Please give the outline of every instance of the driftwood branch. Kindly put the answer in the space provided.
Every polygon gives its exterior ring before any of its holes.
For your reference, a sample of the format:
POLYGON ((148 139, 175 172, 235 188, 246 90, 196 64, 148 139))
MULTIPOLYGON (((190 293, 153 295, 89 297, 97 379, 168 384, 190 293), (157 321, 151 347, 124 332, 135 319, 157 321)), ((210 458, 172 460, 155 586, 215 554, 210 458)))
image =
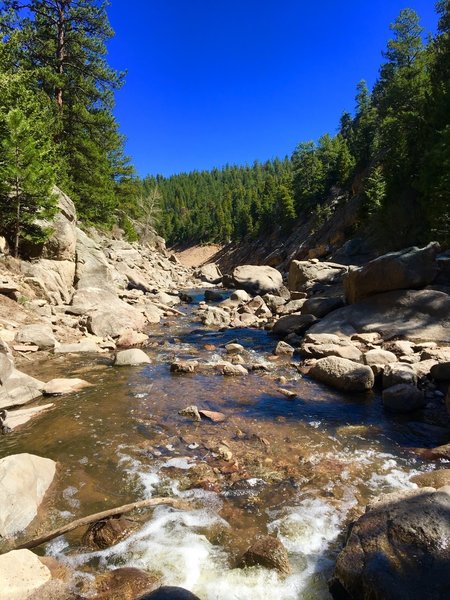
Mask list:
POLYGON ((176 315, 181 316, 185 316, 185 313, 182 312, 174 308, 159 302, 153 302, 154 305, 158 308, 167 312, 170 312, 176 315))
POLYGON ((177 499, 157 497, 131 503, 103 511, 80 518, 64 525, 48 533, 31 540, 18 546, 13 549, 30 549, 36 547, 73 530, 90 524, 101 519, 130 512, 135 509, 146 508, 162 504, 167 504, 177 508, 184 508, 187 502, 177 499))

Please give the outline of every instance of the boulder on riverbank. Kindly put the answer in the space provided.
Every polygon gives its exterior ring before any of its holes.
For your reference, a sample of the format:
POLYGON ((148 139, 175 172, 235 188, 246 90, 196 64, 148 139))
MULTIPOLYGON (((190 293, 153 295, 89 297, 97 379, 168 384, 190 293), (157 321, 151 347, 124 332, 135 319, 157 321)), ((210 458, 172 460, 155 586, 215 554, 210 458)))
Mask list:
POLYGON ((8 456, 0 460, 0 536, 8 538, 26 528, 34 518, 46 492, 53 480, 56 470, 56 464, 53 460, 26 453, 8 456))
POLYGON ((330 587, 335 600, 425 600, 442 600, 448 597, 450 586, 450 547, 448 543, 450 536, 450 487, 446 486, 439 489, 427 488, 398 492, 384 496, 369 505, 366 512, 351 528, 344 548, 338 556, 334 576, 330 587))
POLYGON ((253 294, 262 294, 278 292, 283 284, 281 273, 277 270, 268 266, 243 265, 233 269, 232 278, 233 282, 236 288, 244 290, 253 294))
POLYGON ((28 598, 37 590, 47 583, 52 578, 50 569, 39 560, 38 556, 26 549, 14 550, 0 556, 0 599, 7 600, 24 600, 28 598))

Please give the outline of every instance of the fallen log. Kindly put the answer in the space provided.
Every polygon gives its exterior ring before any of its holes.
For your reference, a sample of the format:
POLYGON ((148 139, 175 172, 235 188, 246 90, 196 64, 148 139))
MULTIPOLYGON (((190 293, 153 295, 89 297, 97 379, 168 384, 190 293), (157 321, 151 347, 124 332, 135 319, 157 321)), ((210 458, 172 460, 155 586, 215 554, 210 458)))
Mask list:
POLYGON ((146 508, 162 504, 167 504, 176 508, 185 508, 187 505, 186 501, 170 498, 157 497, 131 503, 103 511, 80 518, 64 525, 50 532, 19 545, 12 549, 16 550, 21 549, 30 549, 36 547, 64 534, 80 527, 88 525, 96 521, 110 517, 127 513, 140 508, 146 508))

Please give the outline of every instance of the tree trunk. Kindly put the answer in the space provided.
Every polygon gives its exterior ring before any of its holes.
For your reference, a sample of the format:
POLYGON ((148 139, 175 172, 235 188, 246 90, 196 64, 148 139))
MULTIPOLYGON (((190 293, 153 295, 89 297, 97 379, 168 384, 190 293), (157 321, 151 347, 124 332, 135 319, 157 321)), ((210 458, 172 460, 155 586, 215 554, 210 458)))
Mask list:
POLYGON ((72 0, 57 0, 58 13, 57 32, 57 43, 56 52, 57 72, 60 78, 59 84, 55 90, 56 103, 61 110, 63 106, 63 90, 61 80, 64 73, 65 45, 65 34, 66 22, 65 9, 72 0))

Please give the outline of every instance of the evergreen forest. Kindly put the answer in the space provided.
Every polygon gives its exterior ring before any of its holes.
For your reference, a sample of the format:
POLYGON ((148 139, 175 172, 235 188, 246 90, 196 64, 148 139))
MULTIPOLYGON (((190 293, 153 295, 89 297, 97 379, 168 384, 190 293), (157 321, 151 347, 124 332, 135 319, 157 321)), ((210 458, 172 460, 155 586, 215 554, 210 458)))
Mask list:
POLYGON ((427 36, 415 11, 404 8, 391 26, 391 38, 383 52, 378 79, 371 90, 363 80, 356 85, 355 107, 342 114, 335 133, 325 133, 318 141, 301 141, 289 156, 243 166, 228 165, 212 170, 178 174, 171 177, 152 175, 139 180, 124 150, 124 141, 113 113, 115 92, 124 82, 124 74, 111 69, 106 59, 107 44, 113 33, 107 18, 107 3, 101 0, 4 0, 0 2, 0 229, 19 256, 23 241, 45 239, 46 231, 35 224, 36 216, 43 220, 55 212, 54 183, 73 198, 82 222, 105 228, 119 225, 131 241, 154 227, 172 244, 238 241, 265 235, 276 227, 287 234, 307 219, 318 226, 355 195, 362 197, 362 225, 378 231, 383 244, 392 248, 437 239, 447 246, 450 238, 450 0, 441 0, 435 5, 440 21, 435 35, 427 36))

